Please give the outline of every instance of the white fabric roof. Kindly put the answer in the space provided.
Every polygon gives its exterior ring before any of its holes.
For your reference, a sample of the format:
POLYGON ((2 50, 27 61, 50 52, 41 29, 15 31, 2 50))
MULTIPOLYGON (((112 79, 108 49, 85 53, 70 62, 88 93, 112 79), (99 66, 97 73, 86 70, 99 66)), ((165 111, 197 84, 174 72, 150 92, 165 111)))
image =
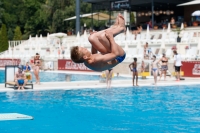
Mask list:
MULTIPOLYGON (((110 18, 108 14, 102 13, 88 13, 90 14, 86 14, 80 15, 80 19, 81 18, 85 17, 92 18, 93 15, 93 19, 100 20, 109 20, 109 18, 110 18)), ((69 18, 63 20, 65 21, 67 21, 71 20, 76 19, 76 16, 72 17, 69 18)), ((111 19, 115 19, 112 15, 111 18, 111 19)))
POLYGON ((182 4, 176 5, 179 6, 186 6, 191 5, 200 4, 200 0, 193 0, 195 1, 187 2, 182 4))

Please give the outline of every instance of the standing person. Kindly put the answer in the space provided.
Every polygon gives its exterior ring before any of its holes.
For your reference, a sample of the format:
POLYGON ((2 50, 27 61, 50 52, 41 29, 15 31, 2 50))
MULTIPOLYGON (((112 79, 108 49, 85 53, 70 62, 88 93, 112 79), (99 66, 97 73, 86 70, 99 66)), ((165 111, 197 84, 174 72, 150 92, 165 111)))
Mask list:
POLYGON ((26 79, 29 81, 30 80, 32 84, 32 78, 31 71, 30 73, 31 67, 29 66, 29 62, 27 62, 23 69, 25 73, 26 77, 26 79))
POLYGON ((34 73, 36 80, 36 84, 40 84, 39 71, 39 67, 41 66, 40 57, 40 56, 37 52, 34 58, 34 73))
POLYGON ((151 48, 148 48, 148 59, 151 59, 152 55, 152 51, 151 48))
POLYGON ((134 34, 136 35, 141 33, 143 29, 141 25, 138 25, 137 28, 137 30, 134 30, 133 33, 134 34))
POLYGON ((173 50, 174 56, 174 64, 176 75, 176 81, 179 81, 180 79, 180 72, 182 64, 181 61, 181 56, 177 53, 176 49, 174 52, 173 50))
POLYGON ((152 70, 154 78, 154 85, 157 85, 157 80, 158 70, 158 66, 159 60, 156 60, 156 56, 154 54, 153 56, 153 61, 151 65, 152 70))
POLYGON ((137 58, 134 58, 134 62, 132 62, 129 66, 130 69, 133 73, 133 87, 134 85, 134 81, 136 76, 136 86, 138 86, 138 77, 137 64, 137 58))
POLYGON ((146 44, 144 46, 144 58, 145 60, 147 56, 147 59, 149 55, 148 54, 148 43, 146 41, 146 44))
POLYGON ((106 77, 107 89, 110 88, 111 88, 111 82, 113 73, 113 69, 109 69, 107 70, 106 71, 106 77))
POLYGON ((175 20, 173 16, 170 21, 170 24, 173 25, 175 24, 175 20))
POLYGON ((15 74, 15 82, 18 88, 19 91, 21 87, 22 90, 24 90, 24 86, 26 85, 27 81, 25 78, 24 74, 21 67, 18 67, 18 70, 15 74))
POLYGON ((142 74, 145 70, 145 65, 144 61, 142 61, 141 66, 141 72, 142 74))
POLYGON ((166 80, 166 75, 168 68, 168 59, 164 53, 163 54, 163 55, 161 59, 160 60, 162 63, 161 68, 160 79, 158 80, 161 80, 162 76, 163 73, 164 75, 164 80, 166 80))

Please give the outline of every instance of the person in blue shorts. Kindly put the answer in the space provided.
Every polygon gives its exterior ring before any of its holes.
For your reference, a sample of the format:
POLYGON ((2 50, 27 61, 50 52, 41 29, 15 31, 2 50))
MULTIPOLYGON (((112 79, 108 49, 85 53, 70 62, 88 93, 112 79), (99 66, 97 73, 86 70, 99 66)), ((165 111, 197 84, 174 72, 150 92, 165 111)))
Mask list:
POLYGON ((116 22, 112 27, 102 31, 96 32, 91 34, 88 39, 92 46, 91 53, 87 48, 76 46, 71 48, 71 58, 73 62, 78 63, 84 63, 86 67, 87 67, 92 70, 97 71, 103 71, 108 70, 114 67, 120 63, 125 59, 126 55, 125 51, 114 41, 114 36, 115 36, 125 30, 125 22, 123 16, 119 14, 117 17, 116 22), (98 50, 101 53, 97 53, 98 50))
POLYGON ((20 67, 18 67, 18 70, 15 74, 15 82, 18 88, 19 91, 21 87, 22 91, 23 90, 25 85, 26 85, 27 81, 23 72, 22 68, 20 67))
POLYGON ((131 72, 132 70, 133 74, 133 87, 134 85, 134 81, 136 76, 136 86, 138 86, 138 76, 137 63, 137 58, 134 58, 134 62, 132 62, 129 66, 131 72))
POLYGON ((151 66, 154 78, 154 82, 153 85, 157 85, 157 80, 158 70, 159 72, 158 68, 159 60, 156 60, 156 56, 154 54, 153 56, 153 60, 151 64, 151 66))

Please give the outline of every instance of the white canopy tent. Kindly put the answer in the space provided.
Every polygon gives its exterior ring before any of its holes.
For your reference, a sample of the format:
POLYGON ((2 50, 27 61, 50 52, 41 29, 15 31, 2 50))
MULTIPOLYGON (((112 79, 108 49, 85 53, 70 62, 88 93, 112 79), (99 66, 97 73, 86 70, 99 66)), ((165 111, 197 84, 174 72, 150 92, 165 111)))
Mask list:
MULTIPOLYGON (((92 18, 98 20, 109 20, 110 16, 108 14, 102 13, 88 13, 90 14, 86 14, 80 15, 80 18, 87 17, 88 18, 92 18)), ((63 20, 65 21, 67 21, 71 20, 76 19, 76 16, 72 17, 69 18, 63 20)), ((112 15, 111 18, 111 19, 115 19, 112 15)))
POLYGON ((200 4, 200 0, 195 0, 193 1, 192 1, 184 3, 177 5, 178 6, 184 6, 193 5, 200 4))

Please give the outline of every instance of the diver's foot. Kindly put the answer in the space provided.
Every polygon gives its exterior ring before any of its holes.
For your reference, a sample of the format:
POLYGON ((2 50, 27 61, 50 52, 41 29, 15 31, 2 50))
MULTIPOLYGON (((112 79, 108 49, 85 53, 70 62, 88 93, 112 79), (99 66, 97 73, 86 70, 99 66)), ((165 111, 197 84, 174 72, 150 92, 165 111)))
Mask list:
POLYGON ((115 23, 110 27, 113 28, 117 28, 119 24, 119 14, 116 18, 115 23))
POLYGON ((119 16, 119 22, 118 27, 122 29, 122 31, 124 31, 125 33, 126 29, 125 24, 125 20, 123 16, 121 14, 117 15, 119 16))

